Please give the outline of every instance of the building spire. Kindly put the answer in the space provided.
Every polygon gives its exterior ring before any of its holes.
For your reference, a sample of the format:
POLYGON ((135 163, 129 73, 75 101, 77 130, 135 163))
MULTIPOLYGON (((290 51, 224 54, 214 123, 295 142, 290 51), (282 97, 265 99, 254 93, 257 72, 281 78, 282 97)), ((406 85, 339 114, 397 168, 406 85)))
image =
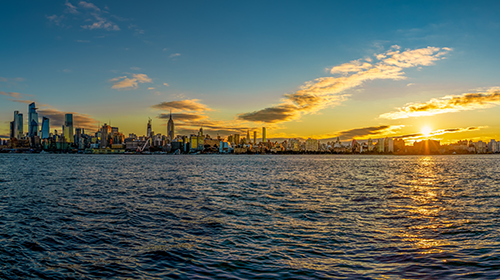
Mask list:
POLYGON ((168 119, 172 120, 172 110, 170 108, 170 118, 168 119))

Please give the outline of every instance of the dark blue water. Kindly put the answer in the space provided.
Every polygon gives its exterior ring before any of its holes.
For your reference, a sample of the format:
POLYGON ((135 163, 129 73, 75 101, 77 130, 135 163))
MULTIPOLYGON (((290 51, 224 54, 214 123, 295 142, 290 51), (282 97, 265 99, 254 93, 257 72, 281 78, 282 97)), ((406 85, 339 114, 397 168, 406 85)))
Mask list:
POLYGON ((213 279, 284 278, 303 279, 333 278, 346 279, 454 279, 473 278, 500 279, 500 155, 467 156, 341 156, 333 155, 277 156, 166 156, 88 155, 52 155, 2 154, 0 160, 0 279, 102 279, 143 279, 196 278, 213 279))

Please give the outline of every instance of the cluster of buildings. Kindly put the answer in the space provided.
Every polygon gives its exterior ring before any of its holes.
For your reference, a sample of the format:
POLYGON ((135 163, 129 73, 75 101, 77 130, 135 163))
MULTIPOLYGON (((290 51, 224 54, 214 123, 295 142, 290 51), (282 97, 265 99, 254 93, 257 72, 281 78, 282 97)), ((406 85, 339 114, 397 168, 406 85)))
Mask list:
POLYGON ((28 129, 25 133, 24 116, 18 111, 14 111, 14 117, 10 125, 10 138, 6 140, 0 140, 0 151, 7 152, 67 152, 111 154, 118 153, 229 153, 241 154, 270 153, 307 153, 368 154, 458 154, 481 153, 500 153, 500 143, 493 140, 489 142, 476 142, 464 140, 452 144, 442 145, 436 140, 426 140, 414 142, 411 146, 406 144, 404 140, 399 138, 388 138, 361 140, 354 140, 342 143, 338 137, 335 141, 330 141, 323 143, 316 139, 288 139, 279 143, 270 141, 267 137, 266 127, 262 128, 261 138, 257 138, 257 131, 247 131, 246 135, 234 134, 224 138, 219 137, 213 138, 203 132, 203 127, 196 133, 189 135, 175 135, 175 126, 171 113, 167 125, 167 135, 155 134, 152 128, 152 119, 148 120, 146 134, 142 137, 130 133, 127 138, 118 128, 105 124, 95 132, 87 134, 84 128, 74 127, 73 114, 66 114, 60 133, 56 130, 51 134, 50 129, 50 118, 43 116, 41 124, 35 103, 31 103, 28 107, 28 129))

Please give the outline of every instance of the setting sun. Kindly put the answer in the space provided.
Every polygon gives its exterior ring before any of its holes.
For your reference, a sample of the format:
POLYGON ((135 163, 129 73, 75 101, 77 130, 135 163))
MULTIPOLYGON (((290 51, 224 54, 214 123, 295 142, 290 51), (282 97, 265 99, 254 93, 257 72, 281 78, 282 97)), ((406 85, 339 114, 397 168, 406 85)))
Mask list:
POLYGON ((428 137, 430 136, 432 132, 432 128, 428 126, 426 126, 422 128, 421 132, 423 136, 428 137))

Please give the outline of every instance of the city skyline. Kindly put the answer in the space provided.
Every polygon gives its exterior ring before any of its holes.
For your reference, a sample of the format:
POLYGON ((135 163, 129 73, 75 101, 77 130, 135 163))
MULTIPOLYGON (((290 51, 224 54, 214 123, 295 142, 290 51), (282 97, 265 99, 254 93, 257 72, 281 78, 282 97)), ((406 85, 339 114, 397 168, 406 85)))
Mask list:
POLYGON ((67 114, 73 114, 73 126, 97 131, 103 124, 111 122, 125 133, 146 134, 145 120, 152 117, 156 132, 167 136, 167 121, 173 117, 177 134, 188 135, 203 127, 207 134, 226 136, 233 134, 247 135, 247 130, 260 132, 266 126, 268 139, 311 138, 327 140, 339 137, 343 140, 400 137, 410 141, 432 138, 447 144, 461 139, 478 140, 500 139, 500 123, 493 116, 500 113, 500 91, 495 61, 499 54, 495 51, 500 23, 494 12, 499 4, 495 2, 483 2, 475 5, 465 2, 371 3, 355 4, 320 2, 322 9, 300 2, 287 2, 286 6, 261 2, 247 3, 182 3, 148 2, 139 7, 117 1, 56 1, 48 3, 7 3, 2 13, 2 26, 7 44, 1 45, 0 90, 0 139, 9 135, 13 111, 19 111, 24 119, 24 133, 30 134, 32 117, 26 107, 34 101, 38 107, 38 131, 42 130, 44 117, 50 119, 50 132, 61 129, 67 114), (356 11, 346 16, 344 11, 356 11))

